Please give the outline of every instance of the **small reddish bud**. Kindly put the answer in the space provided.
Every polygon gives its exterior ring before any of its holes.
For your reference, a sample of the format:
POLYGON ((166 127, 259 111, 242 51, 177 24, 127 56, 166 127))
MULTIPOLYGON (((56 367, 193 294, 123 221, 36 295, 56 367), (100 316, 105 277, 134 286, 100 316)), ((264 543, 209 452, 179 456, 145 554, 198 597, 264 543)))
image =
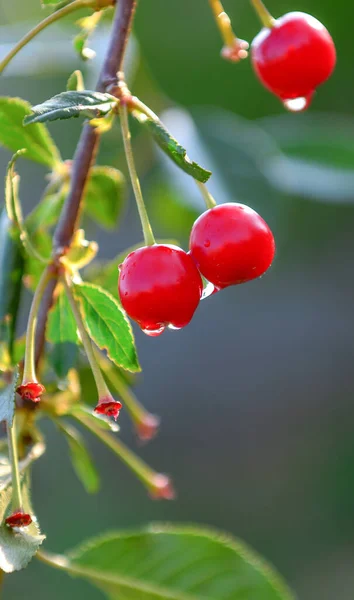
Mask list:
POLYGON ((21 511, 17 511, 13 513, 7 518, 6 518, 5 522, 8 526, 12 528, 17 527, 25 527, 29 526, 32 522, 32 518, 31 517, 28 513, 24 513, 21 511))
POLYGON ((156 474, 154 477, 150 486, 150 494, 152 498, 157 500, 161 499, 170 500, 174 500, 176 497, 176 495, 172 482, 168 476, 163 474, 156 474))
POLYGON ((118 401, 116 401, 111 398, 102 398, 99 402, 93 411, 98 414, 104 415, 109 417, 113 417, 115 421, 118 419, 119 413, 123 405, 118 401))
POLYGON ((247 41, 236 38, 233 46, 224 46, 221 51, 222 58, 231 62, 237 62, 248 57, 248 51, 249 45, 247 41))
POLYGON ((149 441, 155 437, 158 431, 160 423, 160 418, 155 415, 149 414, 145 414, 142 419, 135 423, 135 428, 138 436, 141 441, 145 442, 149 441))
POLYGON ((34 402, 39 402, 41 396, 45 391, 45 387, 41 384, 37 382, 27 382, 17 387, 16 392, 20 395, 23 400, 30 400, 34 402))

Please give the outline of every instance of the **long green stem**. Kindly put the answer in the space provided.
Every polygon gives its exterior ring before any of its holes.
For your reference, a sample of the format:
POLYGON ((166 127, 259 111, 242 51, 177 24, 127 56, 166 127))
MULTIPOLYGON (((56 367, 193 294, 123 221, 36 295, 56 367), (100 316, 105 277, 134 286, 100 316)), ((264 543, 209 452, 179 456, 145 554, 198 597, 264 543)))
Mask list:
POLYGON ((23 383, 32 382, 36 381, 35 364, 35 338, 38 314, 42 298, 49 281, 53 276, 48 267, 43 272, 35 292, 32 303, 28 320, 26 336, 26 343, 24 364, 23 383))
POLYGON ((91 340, 85 328, 78 305, 75 299, 70 285, 65 275, 62 279, 65 289, 79 332, 95 381, 98 393, 100 399, 106 397, 110 397, 110 393, 107 387, 100 369, 97 362, 91 340))
POLYGON ((123 103, 120 109, 120 118, 122 134, 124 145, 126 158, 130 175, 132 185, 141 222, 144 236, 145 244, 147 245, 151 245, 155 244, 155 240, 149 220, 142 194, 140 184, 135 165, 131 143, 131 137, 128 118, 128 107, 123 103))
POLYGON ((157 473, 138 457, 118 439, 107 432, 102 430, 85 417, 85 415, 81 412, 75 412, 72 416, 76 419, 97 437, 123 461, 150 490, 154 487, 154 478, 156 477, 157 473))
POLYGON ((7 427, 8 443, 8 450, 12 473, 12 507, 13 511, 22 510, 22 501, 21 486, 19 469, 17 443, 16 436, 15 421, 16 417, 14 416, 12 427, 7 427))
POLYGON ((196 180, 195 180, 197 185, 199 188, 202 194, 205 203, 208 210, 209 209, 214 208, 217 204, 215 200, 208 190, 204 184, 196 180))
POLYGON ((263 0, 251 0, 256 12, 258 15, 264 27, 269 28, 273 28, 275 24, 275 20, 269 12, 262 1, 263 0))
POLYGON ((53 23, 71 13, 82 8, 92 7, 93 9, 97 4, 97 0, 75 0, 73 2, 51 14, 38 24, 22 38, 3 60, 0 63, 0 74, 23 47, 24 47, 44 29, 53 23))

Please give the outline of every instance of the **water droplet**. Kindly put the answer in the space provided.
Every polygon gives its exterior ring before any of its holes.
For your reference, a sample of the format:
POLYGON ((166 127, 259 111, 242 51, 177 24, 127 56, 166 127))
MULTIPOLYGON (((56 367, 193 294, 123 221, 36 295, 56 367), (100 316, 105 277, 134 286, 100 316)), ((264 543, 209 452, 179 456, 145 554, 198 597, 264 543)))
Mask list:
POLYGON ((205 249, 206 248, 210 247, 210 240, 206 239, 208 240, 205 240, 204 245, 205 249))
POLYGON ((169 324, 168 327, 168 329, 173 330, 179 330, 183 327, 177 327, 171 324, 169 324))
POLYGON ((162 326, 156 329, 144 328, 142 326, 142 331, 147 335, 151 337, 156 337, 160 335, 164 332, 165 328, 166 327, 162 325, 162 326))
POLYGON ((286 109, 291 112, 301 112, 305 110, 310 106, 312 99, 313 93, 312 93, 305 97, 294 98, 296 99, 283 100, 283 104, 286 109))
POLYGON ((202 296, 201 298, 202 300, 208 297, 214 293, 215 293, 216 290, 214 284, 210 283, 212 282, 207 282, 203 290, 202 296))

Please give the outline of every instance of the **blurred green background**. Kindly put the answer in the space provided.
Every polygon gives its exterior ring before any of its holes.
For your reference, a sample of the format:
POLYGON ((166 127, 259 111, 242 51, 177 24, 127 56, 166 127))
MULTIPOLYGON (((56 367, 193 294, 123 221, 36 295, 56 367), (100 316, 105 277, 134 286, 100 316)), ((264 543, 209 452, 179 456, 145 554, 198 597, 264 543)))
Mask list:
MULTIPOLYGON (((42 423, 49 450, 33 469, 33 501, 50 550, 60 553, 90 536, 109 529, 130 528, 153 520, 207 523, 241 537, 269 559, 287 579, 301 600, 352 600, 354 592, 354 323, 353 314, 354 199, 353 34, 354 4, 341 0, 268 1, 269 8, 275 17, 294 9, 310 12, 329 28, 337 45, 338 65, 332 78, 319 90, 307 115, 286 114, 277 99, 264 90, 254 76, 249 60, 236 65, 220 60, 221 41, 206 0, 141 0, 138 7, 135 32, 138 43, 131 47, 130 62, 133 91, 162 115, 176 137, 187 145, 190 156, 215 172, 209 186, 219 202, 236 199, 260 211, 272 227, 277 241, 277 259, 264 279, 223 291, 202 303, 190 327, 152 339, 135 332, 143 371, 135 389, 141 401, 162 417, 162 431, 154 442, 136 450, 158 470, 172 475, 179 495, 174 503, 153 502, 129 472, 91 438, 86 438, 102 472, 102 490, 88 498, 72 472, 64 442, 50 423, 42 423)), ((0 95, 21 96, 35 104, 63 90, 69 73, 82 67, 88 87, 93 87, 109 30, 104 25, 91 40, 98 57, 90 64, 80 62, 69 43, 76 31, 72 19, 44 34, 19 55, 0 80, 0 95)), ((142 134, 134 130, 138 164, 150 213, 158 235, 177 237, 186 248, 189 226, 203 206, 197 190, 187 176, 166 164, 142 134)), ((102 598, 101 594, 87 584, 50 570, 34 560, 26 571, 6 577, 3 597, 7 599, 102 598)), ((0 0, 0 52, 3 56, 21 34, 42 15, 38 0, 0 0)), ((97 232, 102 257, 110 257, 142 239, 132 198, 118 233, 97 232)), ((225 5, 241 38, 252 40, 260 26, 247 0, 225 0, 225 5)), ((23 203, 28 209, 36 202, 44 186, 42 168, 23 162, 21 166, 23 203)), ((49 127, 65 158, 71 158, 82 123, 56 122, 49 127)), ((119 134, 116 128, 105 137, 98 161, 125 168, 119 134)), ((135 448, 136 444, 123 413, 121 437, 135 448)), ((0 165, 3 175, 10 153, 0 149, 0 165)), ((87 224, 88 234, 95 237, 92 225, 87 224)))

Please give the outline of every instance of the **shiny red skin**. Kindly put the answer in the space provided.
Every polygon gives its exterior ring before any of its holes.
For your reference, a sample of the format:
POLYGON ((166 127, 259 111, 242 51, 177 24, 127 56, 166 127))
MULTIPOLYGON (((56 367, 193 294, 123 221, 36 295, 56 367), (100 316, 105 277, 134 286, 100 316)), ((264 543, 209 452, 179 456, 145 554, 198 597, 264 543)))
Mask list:
POLYGON ((275 252, 275 244, 273 235, 269 227, 259 214, 252 209, 242 204, 234 203, 226 203, 205 211, 195 222, 192 229, 190 239, 190 253, 202 275, 219 289, 232 285, 243 283, 261 276, 270 266, 273 260, 275 252))
POLYGON ((336 62, 336 52, 334 42, 326 28, 316 19, 310 15, 300 12, 291 12, 276 20, 273 28, 263 28, 253 41, 251 47, 251 56, 254 69, 264 86, 284 101, 299 98, 310 98, 317 87, 328 79, 333 72, 336 62))
POLYGON ((201 277, 191 257, 180 248, 170 245, 155 244, 151 246, 146 246, 134 251, 127 256, 120 268, 120 274, 118 288, 123 307, 129 316, 138 323, 144 331, 153 333, 170 325, 176 328, 182 328, 190 322, 201 298, 203 286, 201 277))

